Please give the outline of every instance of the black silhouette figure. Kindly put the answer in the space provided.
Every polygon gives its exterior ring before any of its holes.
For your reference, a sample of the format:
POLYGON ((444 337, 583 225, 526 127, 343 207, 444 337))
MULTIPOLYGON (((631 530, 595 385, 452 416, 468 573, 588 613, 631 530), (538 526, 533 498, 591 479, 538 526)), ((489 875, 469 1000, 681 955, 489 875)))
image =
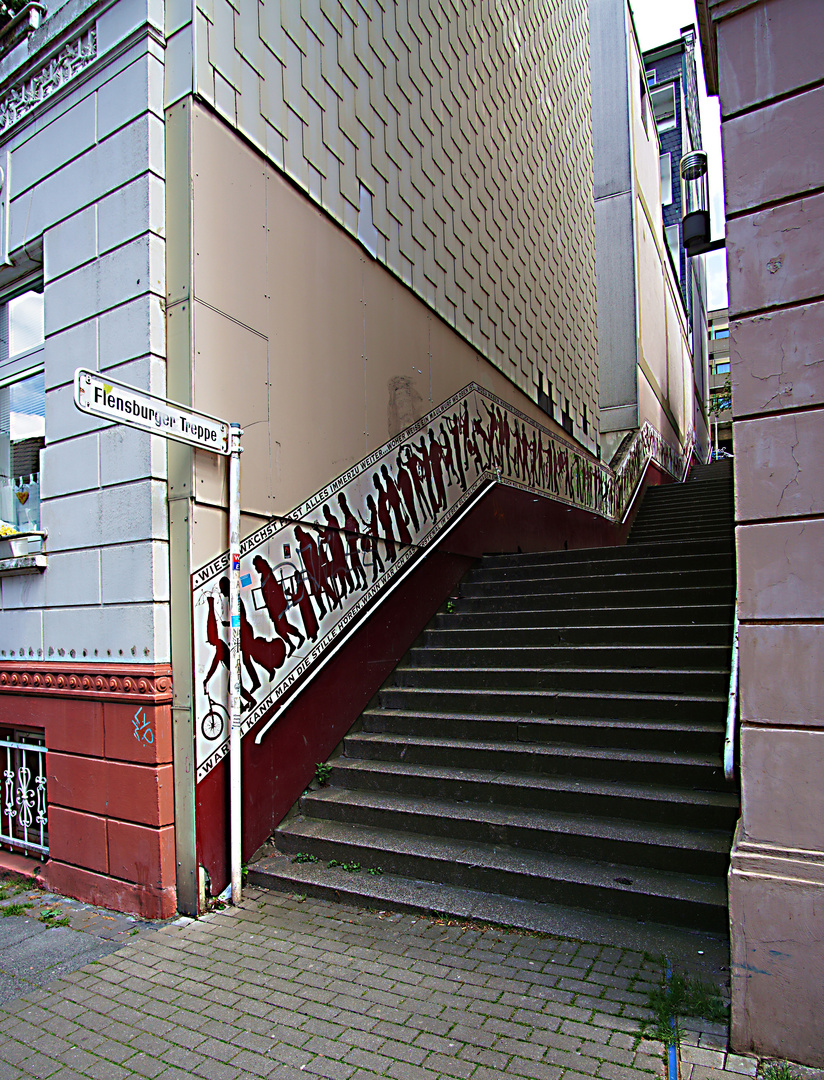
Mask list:
POLYGON ((292 655, 300 645, 304 644, 305 638, 298 628, 291 624, 286 617, 288 606, 288 599, 279 580, 277 579, 270 566, 263 557, 258 555, 253 560, 253 564, 260 578, 262 595, 266 609, 274 625, 276 631, 288 649, 288 655, 292 655), (291 638, 298 638, 297 646, 292 643, 291 638))
POLYGON ((324 504, 322 511, 327 523, 327 527, 324 532, 324 539, 329 555, 331 574, 341 595, 341 599, 354 589, 354 583, 347 563, 344 545, 340 530, 339 522, 330 511, 328 504, 324 504))
POLYGON ((390 507, 395 521, 399 538, 401 544, 409 546, 412 542, 412 538, 408 528, 406 516, 402 507, 400 493, 388 469, 387 465, 383 464, 380 470, 384 480, 387 498, 390 507))
POLYGON ((366 497, 366 503, 370 513, 369 521, 362 519, 369 537, 367 542, 370 546, 364 550, 372 550, 373 560, 372 564, 373 570, 372 583, 374 583, 380 570, 381 574, 385 569, 379 550, 378 510, 373 497, 370 492, 366 497))
POLYGON ((431 516, 434 520, 434 510, 429 504, 424 489, 423 482, 425 478, 425 473, 423 465, 411 445, 404 446, 407 455, 406 465, 411 476, 415 492, 421 511, 422 522, 426 522, 431 516))
POLYGON ((396 459, 397 464, 396 479, 397 485, 416 533, 420 530, 420 526, 416 511, 413 482, 409 472, 405 465, 399 452, 396 459))
MULTIPOLYGON (((286 655, 286 646, 280 638, 269 640, 256 635, 252 626, 248 619, 242 598, 240 598, 240 643, 242 663, 252 683, 251 690, 252 695, 260 688, 261 682, 254 665, 256 665, 266 672, 271 682, 275 672, 284 662, 286 655)), ((229 597, 229 579, 223 576, 219 583, 220 590, 225 597, 229 597)))
POLYGON ((382 528, 386 545, 387 556, 390 562, 394 562, 397 556, 394 536, 392 528, 391 510, 387 493, 382 486, 378 473, 374 473, 372 478, 374 486, 378 494, 377 509, 377 517, 382 528))
POLYGON ((359 534, 358 523, 347 503, 346 495, 342 491, 338 496, 338 502, 344 517, 344 527, 351 568, 355 576, 355 585, 363 588, 367 588, 367 580, 365 571, 360 558, 359 543, 363 542, 359 534))

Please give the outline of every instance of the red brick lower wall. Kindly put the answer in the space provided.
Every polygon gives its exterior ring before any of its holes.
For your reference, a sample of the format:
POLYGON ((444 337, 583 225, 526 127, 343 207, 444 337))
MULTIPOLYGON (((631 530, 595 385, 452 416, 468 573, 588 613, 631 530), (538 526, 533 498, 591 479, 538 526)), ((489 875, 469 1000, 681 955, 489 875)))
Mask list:
POLYGON ((106 665, 3 661, 0 665, 0 727, 43 731, 46 747, 49 853, 38 878, 49 889, 95 904, 151 918, 167 918, 176 912, 174 821, 171 712, 172 682, 169 665, 106 665))

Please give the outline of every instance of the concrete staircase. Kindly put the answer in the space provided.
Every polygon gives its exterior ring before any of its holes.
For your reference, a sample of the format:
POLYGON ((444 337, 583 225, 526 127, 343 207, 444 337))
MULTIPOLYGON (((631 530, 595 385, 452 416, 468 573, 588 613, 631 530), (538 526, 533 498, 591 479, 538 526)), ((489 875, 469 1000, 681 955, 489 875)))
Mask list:
POLYGON ((687 484, 648 489, 626 547, 486 557, 464 580, 453 611, 440 613, 344 742, 326 785, 309 791, 273 837, 273 849, 251 868, 250 880, 266 886, 335 896, 377 906, 417 908, 535 928, 554 927, 552 912, 577 910, 723 933, 727 925, 726 875, 739 795, 724 779, 721 759, 728 688, 734 595, 732 473, 727 463, 694 469, 687 484))

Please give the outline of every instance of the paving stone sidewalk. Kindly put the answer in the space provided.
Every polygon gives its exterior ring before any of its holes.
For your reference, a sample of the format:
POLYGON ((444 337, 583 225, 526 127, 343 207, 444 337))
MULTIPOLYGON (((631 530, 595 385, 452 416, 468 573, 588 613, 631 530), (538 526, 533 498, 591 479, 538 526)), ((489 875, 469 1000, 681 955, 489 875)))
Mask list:
MULTIPOLYGON (((109 1080, 131 1077, 231 1080, 242 1077, 288 1080, 312 1075, 337 1080, 493 1080, 502 1076, 548 1080, 635 1080, 664 1075, 660 1044, 635 1039, 648 988, 660 978, 660 963, 632 950, 482 927, 449 924, 426 916, 362 910, 248 888, 242 906, 212 913, 198 921, 180 920, 132 941, 98 961, 0 1007, 0 1080, 22 1077, 90 1077, 109 1080)), ((726 1054, 724 1029, 697 1026, 682 1046, 683 1080, 730 1080, 755 1073, 756 1060, 726 1054)))

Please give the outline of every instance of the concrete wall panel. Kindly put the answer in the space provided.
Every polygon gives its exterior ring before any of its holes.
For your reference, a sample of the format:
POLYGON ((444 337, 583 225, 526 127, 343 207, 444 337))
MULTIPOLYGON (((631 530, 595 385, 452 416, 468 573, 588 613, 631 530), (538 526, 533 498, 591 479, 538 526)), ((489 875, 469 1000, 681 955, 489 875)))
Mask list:
POLYGON ((801 727, 824 727, 824 681, 820 678, 824 665, 824 627, 819 624, 744 624, 740 631, 740 695, 742 721, 801 727))
POLYGON ((733 406, 735 415, 740 416, 756 413, 774 413, 824 403, 824 302, 820 302, 739 320, 733 324, 730 348, 733 385, 733 406))
POLYGON ((738 526, 736 530, 739 572, 739 599, 741 620, 755 619, 774 620, 804 618, 818 619, 824 606, 824 560, 819 556, 824 548, 824 519, 810 521, 738 526))
POLYGON ((724 183, 727 215, 803 193, 824 186, 824 88, 820 87, 746 114, 728 122, 725 128, 725 156, 724 183))
POLYGON ((743 729, 741 739, 743 824, 746 837, 754 842, 771 844, 788 849, 804 849, 815 852, 824 851, 824 818, 819 764, 824 754, 824 731, 748 726, 743 729))
POLYGON ((734 864, 730 879, 732 1006, 731 1045, 761 1055, 822 1066, 821 1018, 824 1013, 824 940, 820 932, 824 901, 824 885, 819 881, 797 880, 798 865, 790 860, 774 860, 767 873, 739 871, 734 864))
POLYGON ((723 33, 719 35, 718 53, 722 115, 728 116, 787 94, 819 81, 824 70, 824 41, 821 34, 821 8, 819 0, 781 0, 780 5, 769 3, 754 5, 725 21, 723 33))
POLYGON ((824 414, 820 409, 737 422, 735 428, 736 453, 745 456, 749 467, 739 475, 736 491, 736 515, 738 522, 824 513, 824 480, 820 465, 824 457, 824 414))
POLYGON ((824 288, 824 248, 818 240, 824 228, 824 193, 730 220, 727 226, 727 246, 729 285, 729 303, 731 317, 820 297, 824 288))

